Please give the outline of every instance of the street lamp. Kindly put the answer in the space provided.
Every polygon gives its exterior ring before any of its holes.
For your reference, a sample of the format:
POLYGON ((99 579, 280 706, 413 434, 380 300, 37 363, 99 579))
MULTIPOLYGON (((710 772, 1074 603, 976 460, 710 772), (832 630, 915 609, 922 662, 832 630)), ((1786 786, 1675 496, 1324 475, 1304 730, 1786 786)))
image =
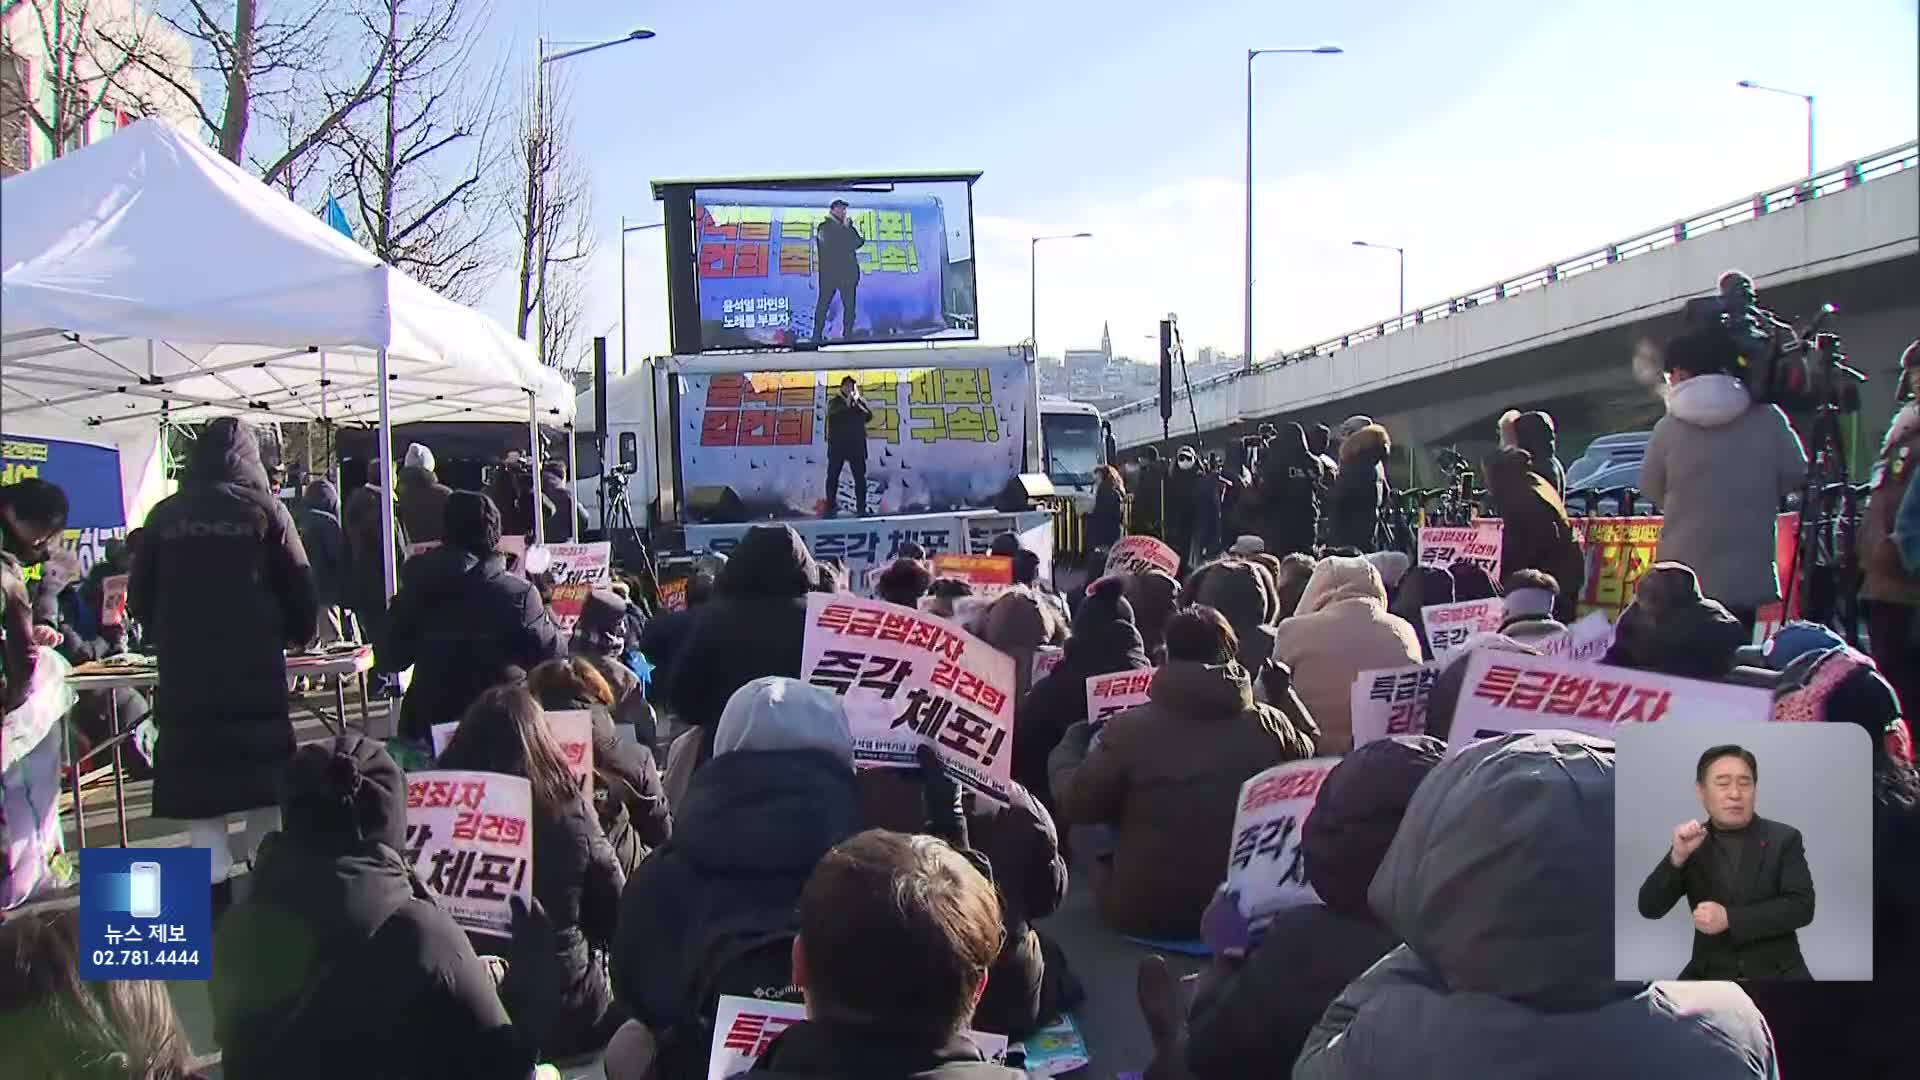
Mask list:
MULTIPOLYGON (((546 67, 550 64, 628 42, 648 40, 656 36, 652 29, 640 27, 621 37, 578 45, 552 53, 547 52, 547 40, 543 37, 537 38, 536 91, 536 110, 535 123, 544 155, 546 144, 546 67)), ((549 253, 549 244, 544 187, 545 177, 544 162, 529 162, 536 188, 533 225, 537 230, 537 257, 535 295, 538 312, 536 345, 540 362, 546 362, 547 307, 545 303, 545 276, 549 253)))
POLYGON ((1736 85, 1740 88, 1770 92, 1799 98, 1804 101, 1806 109, 1806 174, 1810 181, 1815 173, 1814 111, 1815 100, 1813 95, 1760 84, 1750 80, 1739 80, 1736 85))
POLYGON ((1399 261, 1399 305, 1398 312, 1403 318, 1406 313, 1405 292, 1405 248, 1359 240, 1354 240, 1351 245, 1358 247, 1393 251, 1397 254, 1399 261))
POLYGON ((628 373, 627 298, 626 257, 626 237, 633 233, 663 228, 664 222, 628 226, 623 215, 621 221, 620 254, 620 307, 622 376, 628 373))
POLYGON ((1034 352, 1034 361, 1038 362, 1037 333, 1037 246, 1040 242, 1054 240, 1091 238, 1092 233, 1084 231, 1070 234, 1058 234, 1032 237, 1030 243, 1030 338, 1034 352))
POLYGON ((1305 54, 1328 55, 1343 53, 1343 49, 1335 44, 1308 48, 1248 49, 1246 60, 1246 106, 1245 217, 1244 347, 1244 368, 1251 371, 1255 364, 1253 345, 1253 62, 1256 57, 1269 54, 1305 54))

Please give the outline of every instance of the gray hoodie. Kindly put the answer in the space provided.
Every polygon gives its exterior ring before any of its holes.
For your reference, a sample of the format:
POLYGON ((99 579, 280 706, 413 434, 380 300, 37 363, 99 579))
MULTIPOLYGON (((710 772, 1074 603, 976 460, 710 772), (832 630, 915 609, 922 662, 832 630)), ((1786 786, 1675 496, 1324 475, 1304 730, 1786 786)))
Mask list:
POLYGON ((1390 1078, 1538 1080, 1772 1080, 1778 1073, 1771 1036, 1759 1010, 1741 988, 1730 982, 1615 983, 1612 978, 1614 766, 1613 743, 1563 731, 1512 735, 1480 742, 1446 760, 1420 784, 1368 889, 1368 904, 1404 942, 1351 984, 1330 1005, 1293 1068, 1294 1080, 1386 1080, 1390 1078))
POLYGON ((1695 570, 1704 594, 1731 608, 1752 609, 1781 599, 1775 556, 1775 520, 1782 498, 1803 483, 1808 465, 1799 439, 1778 406, 1753 404, 1743 384, 1729 375, 1700 375, 1672 387, 1667 394, 1667 414, 1653 427, 1641 473, 1641 490, 1665 514, 1655 559, 1684 563, 1695 570))

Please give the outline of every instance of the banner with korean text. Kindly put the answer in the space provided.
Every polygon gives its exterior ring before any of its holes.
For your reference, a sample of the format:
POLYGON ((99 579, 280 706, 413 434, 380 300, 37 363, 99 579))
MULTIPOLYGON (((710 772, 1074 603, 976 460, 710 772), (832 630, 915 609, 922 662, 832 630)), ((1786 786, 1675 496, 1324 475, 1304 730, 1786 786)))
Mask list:
POLYGON ((1421 609, 1424 631, 1428 644, 1436 658, 1443 658, 1460 647, 1475 633, 1499 631, 1504 618, 1504 606, 1500 597, 1425 606, 1421 609))
POLYGON ((1180 558, 1172 547, 1154 537, 1142 535, 1127 535, 1116 541, 1109 553, 1106 566, 1107 573, 1138 573, 1150 570, 1158 570, 1170 576, 1178 577, 1180 558))
POLYGON ((1424 526, 1420 528, 1418 540, 1418 565, 1446 568, 1460 561, 1472 562, 1484 569, 1496 582, 1500 579, 1504 529, 1503 521, 1484 517, 1470 526, 1424 526))
POLYGON ((957 782, 995 801, 1006 804, 1011 777, 1015 682, 1014 660, 945 620, 881 601, 840 594, 809 594, 801 670, 804 680, 842 695, 854 738, 856 766, 913 767, 918 744, 930 743, 953 770, 957 782))
MULTIPOLYGON (((1051 575, 1051 512, 1029 511, 1012 514, 972 511, 942 515, 796 520, 783 522, 794 529, 815 559, 837 561, 847 568, 856 592, 869 593, 878 571, 899 557, 904 544, 915 543, 936 560, 941 554, 984 554, 993 537, 1009 531, 1021 535, 1023 545, 1040 557, 1039 578, 1046 581, 1051 575)), ((686 538, 688 549, 729 555, 754 523, 687 525, 686 538)))
MULTIPOLYGON (((722 994, 718 1000, 707 1080, 723 1080, 749 1073, 777 1036, 788 1028, 807 1019, 805 1003, 722 994)), ((970 1030, 967 1034, 986 1060, 996 1062, 1004 1060, 1009 1046, 1006 1036, 970 1030)))
MULTIPOLYGON (((827 408, 842 378, 853 377, 872 414, 866 429, 868 510, 878 514, 939 512, 956 507, 988 507, 1021 469, 1031 373, 1018 354, 983 366, 694 374, 681 376, 679 448, 683 487, 730 486, 752 519, 814 517, 826 510, 827 408)), ((856 502, 851 468, 839 475, 839 501, 850 508, 856 502)))
POLYGON ((1426 732, 1428 699, 1444 663, 1440 659, 1417 665, 1360 671, 1352 684, 1350 706, 1354 748, 1391 735, 1422 734, 1426 732))
POLYGON ((546 549, 551 557, 548 571, 554 583, 549 610, 555 622, 564 633, 570 633, 579 619, 591 590, 608 584, 611 577, 610 542, 548 544, 546 549))
POLYGON ((1566 729, 1610 739, 1618 724, 1706 719, 1764 722, 1772 717, 1772 695, 1765 689, 1680 678, 1623 668, 1480 649, 1463 661, 1468 664, 1450 735, 1449 750, 1459 750, 1475 740, 1519 731, 1566 729))
POLYGON ((1602 661, 1614 642, 1614 627, 1603 612, 1595 611, 1583 616, 1565 631, 1532 641, 1531 645, 1543 655, 1560 659, 1596 663, 1602 661))
POLYGON ((1092 676, 1086 680, 1087 720, 1090 724, 1099 725, 1112 716, 1148 702, 1151 685, 1158 669, 1145 669, 1092 676))
MULTIPOLYGON (((1657 516, 1630 517, 1588 517, 1572 519, 1573 530, 1585 549, 1586 575, 1578 609, 1583 613, 1601 611, 1612 621, 1633 601, 1639 582, 1655 560, 1663 519, 1657 516)), ((1795 567, 1800 515, 1790 511, 1775 518, 1775 558, 1783 589, 1795 567)), ((1781 604, 1767 605, 1760 610, 1757 637, 1761 641, 1785 621, 1800 617, 1800 590, 1796 589, 1792 612, 1783 612, 1781 604)))
POLYGON ((1304 827, 1325 778, 1338 763, 1338 758, 1316 758, 1277 765, 1247 780, 1240 789, 1227 874, 1227 885, 1238 894, 1241 911, 1253 925, 1264 923, 1280 910, 1315 902, 1318 898, 1306 877, 1300 844, 1304 827))
POLYGON ((1012 558, 1005 556, 942 553, 933 557, 933 575, 936 579, 947 578, 966 582, 977 597, 994 597, 1012 585, 1012 558))
POLYGON ((487 772, 452 770, 428 770, 407 775, 407 819, 403 857, 440 906, 468 931, 510 937, 512 896, 530 903, 532 879, 531 791, 528 779, 487 772))

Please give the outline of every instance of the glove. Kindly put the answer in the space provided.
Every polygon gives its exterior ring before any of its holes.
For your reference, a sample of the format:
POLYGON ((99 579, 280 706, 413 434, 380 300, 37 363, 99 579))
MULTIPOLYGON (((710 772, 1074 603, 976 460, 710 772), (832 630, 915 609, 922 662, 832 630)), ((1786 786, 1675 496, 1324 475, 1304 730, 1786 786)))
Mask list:
POLYGON ((968 828, 960 787, 930 744, 923 743, 915 750, 920 769, 928 833, 946 841, 955 848, 963 851, 969 849, 968 828))
POLYGON ((1238 892, 1222 885, 1217 890, 1203 913, 1201 921, 1201 938, 1217 956, 1233 959, 1243 957, 1252 944, 1252 932, 1248 921, 1241 911, 1238 892))

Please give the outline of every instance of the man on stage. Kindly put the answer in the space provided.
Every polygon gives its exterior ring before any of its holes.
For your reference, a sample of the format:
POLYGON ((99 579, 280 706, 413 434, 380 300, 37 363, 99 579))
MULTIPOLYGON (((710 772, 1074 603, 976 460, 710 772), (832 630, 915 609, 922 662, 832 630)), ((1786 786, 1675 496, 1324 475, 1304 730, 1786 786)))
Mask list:
POLYGON ((849 339, 854 326, 860 271, 855 252, 864 245, 864 238, 853 224, 847 220, 848 202, 837 199, 830 204, 829 214, 816 228, 818 280, 818 298, 814 317, 812 340, 816 343, 823 342, 830 301, 835 292, 840 296, 842 317, 841 340, 849 339))
POLYGON ((866 465, 867 461, 866 426, 872 415, 871 409, 861 397, 856 380, 850 374, 841 380, 838 390, 829 400, 827 411, 827 436, 828 458, 825 517, 837 515, 837 486, 843 466, 851 465, 856 491, 857 515, 864 517, 867 513, 866 465))
POLYGON ((1638 906, 1643 918, 1661 919, 1684 894, 1692 911, 1695 931, 1690 959, 1678 978, 1710 980, 1811 980, 1795 932, 1814 921, 1814 888, 1799 829, 1757 816, 1754 810, 1757 791, 1757 762, 1752 752, 1733 744, 1706 749, 1696 768, 1696 794, 1709 815, 1706 823, 1691 819, 1675 827, 1670 848, 1640 887, 1638 906))

